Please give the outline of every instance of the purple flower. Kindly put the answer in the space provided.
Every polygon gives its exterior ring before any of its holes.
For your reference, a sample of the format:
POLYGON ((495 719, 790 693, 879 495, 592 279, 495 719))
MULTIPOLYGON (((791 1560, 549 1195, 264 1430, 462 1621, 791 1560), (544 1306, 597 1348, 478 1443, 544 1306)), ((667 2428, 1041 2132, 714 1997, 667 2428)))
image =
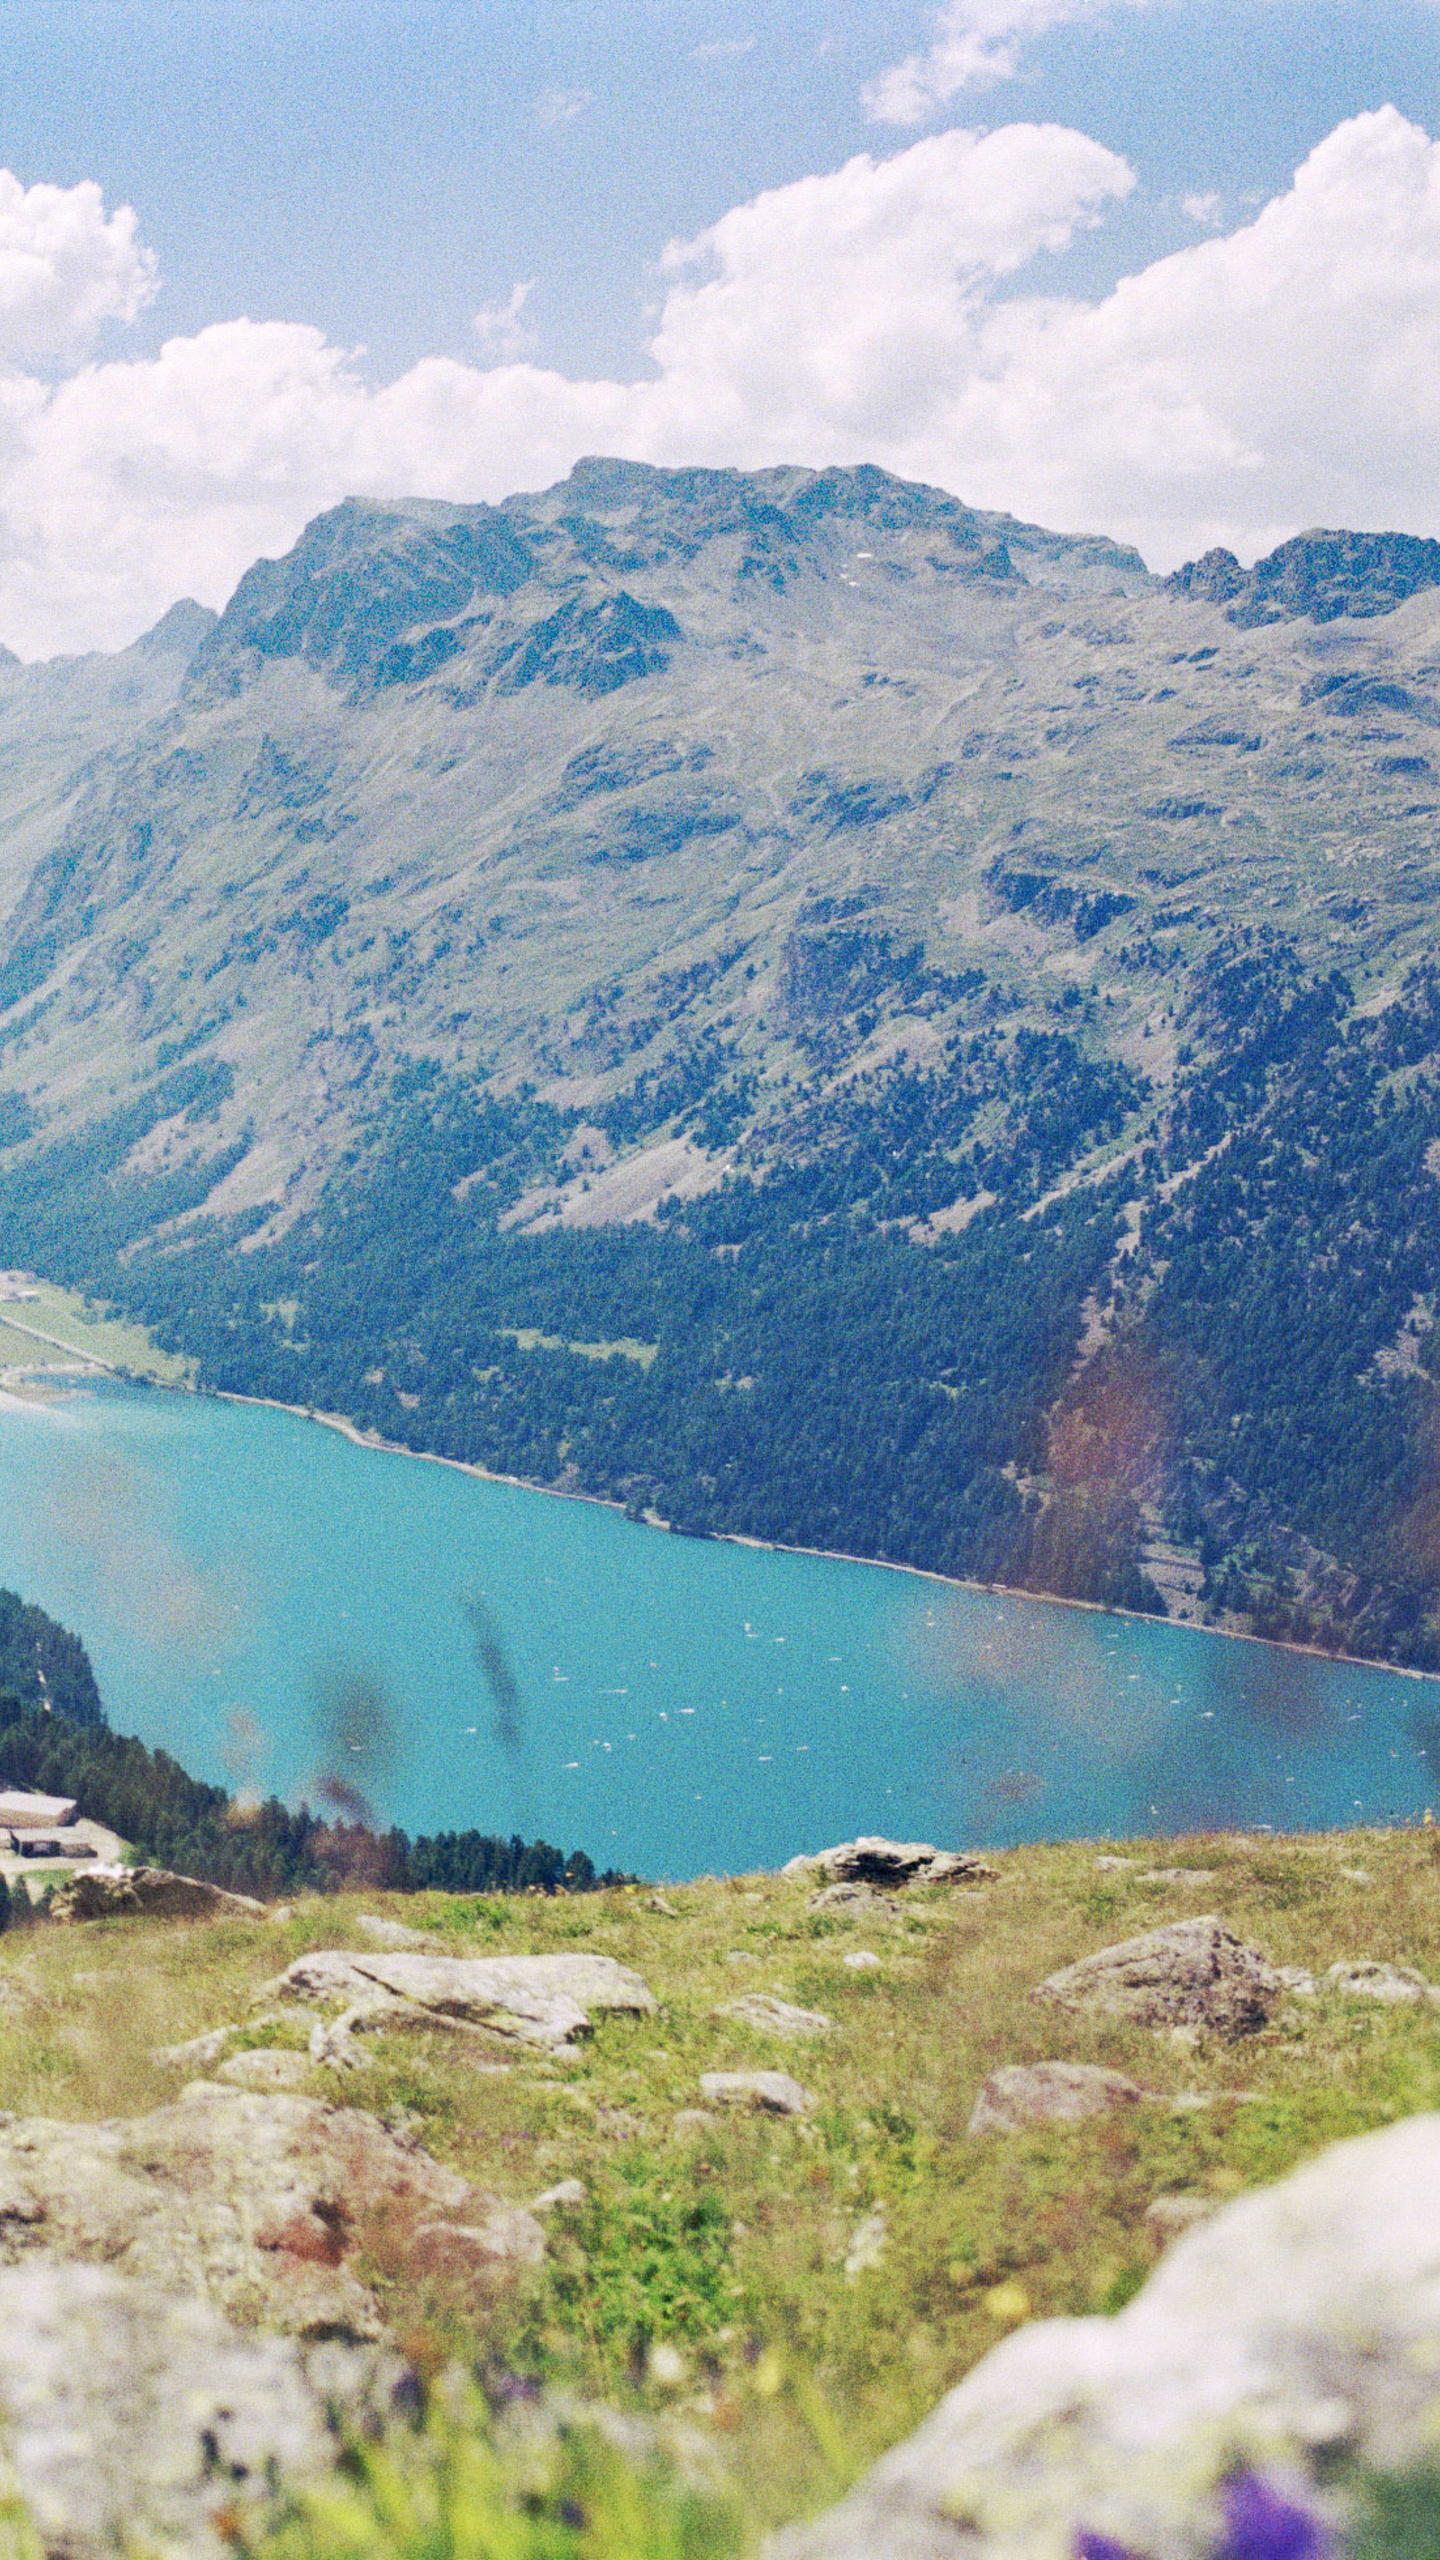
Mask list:
POLYGON ((1075 2560, 1137 2560, 1137 2555, 1113 2537, 1081 2528, 1075 2538, 1075 2560))
POLYGON ((1333 2548, 1330 2534, 1317 2518, 1279 2493, 1268 2481, 1254 2473, 1241 2473, 1226 2483, 1221 2495, 1227 2530, 1215 2560, 1326 2560, 1333 2548))

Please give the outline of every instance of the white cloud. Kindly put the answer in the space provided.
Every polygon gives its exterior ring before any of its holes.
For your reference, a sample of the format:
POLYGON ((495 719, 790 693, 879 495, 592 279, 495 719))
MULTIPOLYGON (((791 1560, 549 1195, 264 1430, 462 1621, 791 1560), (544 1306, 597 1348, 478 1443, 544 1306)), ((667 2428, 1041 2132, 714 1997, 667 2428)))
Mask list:
POLYGON ((535 109, 537 120, 545 127, 564 128, 578 119, 593 103, 593 91, 583 87, 565 88, 546 89, 536 100, 535 109))
POLYGON ((504 303, 483 307, 473 315, 472 326, 485 352, 494 359, 510 359, 523 351, 530 339, 530 333, 523 319, 524 311, 538 279, 532 278, 516 282, 504 303))
POLYGON ((1013 126, 982 138, 960 131, 932 137, 883 162, 861 154, 836 172, 772 191, 729 213, 693 242, 671 246, 662 264, 671 284, 652 350, 663 377, 656 419, 710 453, 756 451, 756 427, 769 450, 806 448, 819 426, 829 447, 839 436, 853 453, 877 447, 943 413, 964 367, 973 317, 988 281, 1015 273, 1043 249, 1057 250, 1135 182, 1127 164, 1095 142, 1059 127, 1013 126))
POLYGON ((1181 209, 1187 220, 1202 228, 1215 229, 1220 227, 1223 216, 1223 201, 1218 193, 1211 191, 1187 193, 1181 200, 1181 209))
POLYGON ((136 215, 126 206, 107 217, 100 187, 89 181, 67 189, 41 183, 27 189, 9 170, 0 170, 0 362, 40 362, 81 352, 105 320, 132 321, 156 289, 155 261, 139 241, 136 215))
POLYGON ((903 126, 927 121, 962 91, 1015 77, 1027 43, 1058 26, 1101 19, 1116 6, 1145 7, 1150 0, 949 0, 936 19, 931 45, 883 71, 863 92, 865 105, 877 120, 903 126))
MULTIPOLYGON (((1093 302, 1066 295, 1053 253, 1133 184, 1127 165, 1088 137, 1051 126, 941 134, 760 196, 664 254, 662 306, 643 380, 574 381, 530 363, 427 360, 378 389, 314 328, 227 321, 135 362, 84 363, 55 384, 0 362, 0 637, 28 653, 129 639, 182 591, 219 603, 253 556, 285 549, 307 517, 347 492, 489 498, 553 482, 585 451, 611 451, 663 463, 875 462, 1047 523, 1128 537, 1162 568, 1221 539, 1249 557, 1307 522, 1440 529, 1440 146, 1390 108, 1342 124, 1307 160, 1288 189, 1230 234, 1200 238, 1093 302)), ((517 290, 489 322, 518 326, 525 302, 517 290)), ((111 288, 113 312, 147 268, 111 288)))

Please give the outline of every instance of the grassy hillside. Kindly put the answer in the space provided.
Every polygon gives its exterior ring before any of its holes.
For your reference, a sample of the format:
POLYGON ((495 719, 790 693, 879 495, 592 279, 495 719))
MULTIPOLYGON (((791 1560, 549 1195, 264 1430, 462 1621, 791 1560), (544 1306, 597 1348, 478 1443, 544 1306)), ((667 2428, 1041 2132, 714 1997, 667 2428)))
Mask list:
MULTIPOLYGON (((1440 2067, 1431 2009, 1298 1997, 1265 2032, 1229 2046, 1056 2016, 1026 1996, 1053 1967, 1148 1925, 1208 1908, 1275 1961, 1323 1971, 1337 1957, 1375 1956, 1440 1976, 1435 1832, 1424 1830, 1287 1839, 1212 1838, 1155 1844, 1157 1864, 1209 1871, 1192 1885, 1134 1865, 1100 1867, 1095 1843, 1010 1852, 989 1886, 910 1890, 893 1913, 813 1911, 808 1883, 769 1875, 562 1899, 365 1897, 459 1953, 591 1947, 640 1968, 662 2006, 654 2018, 606 2017, 576 2062, 522 2058, 506 2077, 476 2075, 464 2039, 398 2033, 369 2039, 362 2071, 312 2073, 309 2087, 411 2129, 430 2150, 517 2202, 573 2177, 586 2198, 551 2215, 548 2261, 478 2296, 462 2282, 377 2270, 394 2329, 427 2371, 458 2355, 491 2382, 534 2376, 680 2422, 716 2456, 752 2526, 818 2504, 914 2422, 1009 2327, 1049 2312, 1118 2308, 1143 2279, 1161 2244, 1146 2211, 1159 2195, 1212 2201, 1271 2178, 1330 2140, 1440 2103, 1440 2067), (1088 2124, 972 2139, 965 2130, 982 2077, 999 2063, 1054 2056, 1113 2065, 1158 2094, 1157 2102, 1088 2124), (788 2069, 814 2094, 815 2114, 798 2123, 703 2109, 702 2071, 788 2069), (716 2012, 726 2001, 768 1990, 834 2020, 832 2035, 784 2045, 716 2012)), ((88 2118, 157 2105, 183 2076, 152 2061, 152 2048, 240 2017, 257 1988, 303 1948, 353 1943, 352 1899, 199 1929, 126 1922, 26 1931, 0 1941, 0 2106, 25 2114, 88 2118)), ((304 2044, 299 2025, 253 2028, 246 2044, 304 2044)))

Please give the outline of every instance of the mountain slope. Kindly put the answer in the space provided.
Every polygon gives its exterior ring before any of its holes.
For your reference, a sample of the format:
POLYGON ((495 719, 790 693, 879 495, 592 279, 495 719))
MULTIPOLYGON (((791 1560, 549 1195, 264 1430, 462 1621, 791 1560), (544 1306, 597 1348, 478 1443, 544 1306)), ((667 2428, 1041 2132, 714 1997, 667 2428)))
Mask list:
POLYGON ((679 1521, 862 1550, 1440 1662, 1429 1348, 1436 1286, 1440 1007, 1428 971, 1440 808, 1440 546, 1366 534, 1307 534, 1249 573, 1219 554, 1162 583, 1114 544, 1050 535, 871 471, 671 472, 596 460, 555 490, 496 508, 346 503, 247 576, 213 628, 181 619, 178 675, 71 734, 55 670, 0 671, 0 761, 10 902, 0 944, 0 1250, 129 1299, 227 1385, 341 1407, 391 1436, 625 1500, 679 1521))

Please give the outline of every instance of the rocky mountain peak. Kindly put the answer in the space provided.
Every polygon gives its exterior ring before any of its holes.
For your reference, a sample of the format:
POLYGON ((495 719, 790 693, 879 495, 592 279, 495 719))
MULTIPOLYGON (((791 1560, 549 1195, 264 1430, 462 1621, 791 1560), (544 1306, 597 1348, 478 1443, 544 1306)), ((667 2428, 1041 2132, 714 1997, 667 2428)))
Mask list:
POLYGON ((1345 617, 1365 619, 1387 615, 1417 593, 1440 584, 1440 542, 1407 534, 1314 529, 1295 536, 1246 571, 1232 552, 1218 546, 1181 568, 1166 581, 1167 593, 1223 605, 1231 621, 1243 629, 1303 618, 1322 623, 1345 617))

